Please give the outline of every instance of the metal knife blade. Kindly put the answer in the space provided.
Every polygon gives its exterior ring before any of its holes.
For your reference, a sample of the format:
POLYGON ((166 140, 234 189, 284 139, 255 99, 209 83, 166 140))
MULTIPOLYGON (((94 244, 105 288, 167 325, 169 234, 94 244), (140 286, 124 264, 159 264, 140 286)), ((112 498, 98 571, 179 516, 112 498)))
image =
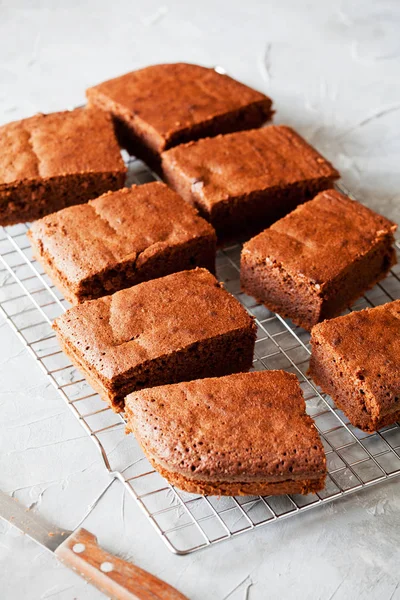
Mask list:
POLYGON ((56 526, 48 524, 41 518, 39 518, 13 498, 6 494, 0 491, 0 517, 6 520, 16 527, 21 531, 50 551, 54 552, 58 546, 68 538, 72 533, 72 531, 63 530, 56 526))
POLYGON ((42 519, 38 518, 16 500, 0 491, 0 517, 6 520, 43 547, 55 553, 56 557, 67 566, 77 572, 89 582, 115 600, 187 600, 187 598, 171 586, 133 564, 111 554, 102 549, 98 544, 95 536, 83 528, 79 528, 72 532, 64 530, 47 523, 42 519))

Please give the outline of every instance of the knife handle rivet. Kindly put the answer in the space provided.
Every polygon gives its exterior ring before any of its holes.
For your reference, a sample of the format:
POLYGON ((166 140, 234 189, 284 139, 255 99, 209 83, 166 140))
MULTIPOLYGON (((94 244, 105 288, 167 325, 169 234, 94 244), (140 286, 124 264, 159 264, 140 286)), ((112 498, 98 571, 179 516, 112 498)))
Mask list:
POLYGON ((103 562, 100 566, 101 571, 107 573, 113 571, 113 567, 112 563, 108 562, 103 562))
POLYGON ((80 543, 75 543, 72 549, 75 553, 79 554, 85 551, 86 547, 84 544, 80 543))

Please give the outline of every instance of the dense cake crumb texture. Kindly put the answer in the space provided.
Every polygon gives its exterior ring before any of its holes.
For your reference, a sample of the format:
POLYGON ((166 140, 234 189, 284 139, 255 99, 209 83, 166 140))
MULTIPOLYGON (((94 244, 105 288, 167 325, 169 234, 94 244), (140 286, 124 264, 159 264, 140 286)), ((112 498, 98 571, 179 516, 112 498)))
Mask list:
POLYGON ((0 223, 5 225, 34 219, 69 205, 85 201, 109 190, 115 190, 122 186, 125 180, 126 170, 115 135, 111 118, 99 109, 74 109, 76 110, 49 114, 40 114, 27 119, 0 126, 0 223))
POLYGON ((275 312, 292 319, 296 324, 308 329, 325 318, 337 315, 384 276, 396 260, 393 234, 397 227, 394 223, 334 190, 327 190, 317 195, 315 199, 304 204, 244 245, 241 260, 241 282, 244 290, 275 312))
POLYGON ((299 204, 309 199, 322 190, 332 186, 339 175, 330 163, 288 126, 270 126, 264 128, 234 133, 188 143, 164 152, 162 156, 162 166, 164 179, 182 196, 197 207, 202 215, 214 225, 220 237, 227 238, 235 233, 256 230, 269 225, 292 210, 299 204))
POLYGON ((298 207, 294 211, 248 242, 244 246, 244 254, 252 254, 262 261, 282 265, 289 275, 303 278, 315 285, 325 286, 358 258, 366 253, 381 239, 392 235, 397 228, 393 222, 335 190, 326 190, 317 195, 314 199, 298 207))
POLYGON ((206 270, 197 268, 143 283, 108 296, 73 307, 56 319, 53 325, 63 349, 106 400, 110 401, 114 408, 122 409, 125 395, 136 389, 199 377, 223 375, 237 371, 245 371, 251 367, 256 333, 256 326, 254 320, 237 300, 221 287, 213 275, 206 270))
POLYGON ((347 315, 318 324, 313 329, 311 338, 312 352, 310 371, 313 378, 334 400, 354 425, 370 432, 397 421, 400 417, 400 300, 371 309, 353 312, 347 315))

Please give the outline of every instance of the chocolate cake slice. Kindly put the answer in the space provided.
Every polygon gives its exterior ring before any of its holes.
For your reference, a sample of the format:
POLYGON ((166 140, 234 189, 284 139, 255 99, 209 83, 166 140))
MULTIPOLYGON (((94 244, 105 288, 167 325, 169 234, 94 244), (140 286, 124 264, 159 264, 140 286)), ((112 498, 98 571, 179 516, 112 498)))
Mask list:
POLYGON ((116 190, 124 185, 126 170, 115 135, 111 118, 99 109, 75 109, 77 110, 48 114, 39 114, 30 118, 4 125, 0 129, 0 225, 11 225, 16 223, 34 220, 68 206, 85 202, 110 190, 116 190))
POLYGON ((330 395, 337 405, 346 415, 353 425, 367 432, 373 432, 400 420, 400 299, 377 307, 355 312, 320 323, 312 329, 311 340, 312 353, 310 364, 310 373, 315 382, 330 395))
POLYGON ((336 316, 385 276, 396 260, 393 234, 397 226, 384 217, 334 190, 328 190, 317 195, 315 199, 300 206, 294 211, 245 244, 243 248, 241 260, 241 282, 243 290, 273 311, 292 320, 296 324, 308 330, 319 321, 336 316))
POLYGON ((215 271, 216 236, 212 226, 198 215, 197 211, 164 184, 155 182, 107 193, 89 203, 67 208, 35 222, 28 233, 36 257, 67 299, 74 304, 112 293, 135 284, 199 266, 215 271))
POLYGON ((134 155, 146 161, 152 168, 159 170, 161 152, 176 145, 203 137, 257 127, 270 119, 272 115, 271 99, 224 74, 219 73, 214 69, 185 63, 155 65, 131 72, 88 89, 87 94, 89 105, 98 107, 112 114, 121 145, 134 155))
POLYGON ((252 365, 256 331, 255 322, 242 305, 221 286, 212 274, 205 269, 197 268, 139 284, 135 286, 98 299, 85 302, 68 310, 54 321, 53 326, 60 344, 75 366, 83 372, 89 382, 116 411, 124 410, 124 397, 133 390, 202 377, 224 375, 229 373, 248 370, 252 365))
POLYGON ((326 461, 322 444, 312 419, 306 413, 304 399, 296 376, 282 371, 265 371, 230 375, 225 377, 198 380, 152 388, 133 393, 126 398, 126 412, 129 429, 133 432, 153 466, 172 484, 187 492, 214 495, 267 495, 293 493, 307 494, 321 490, 324 486, 326 471, 326 461))
POLYGON ((218 237, 222 242, 231 240, 239 235, 250 235, 263 229, 324 189, 332 187, 339 174, 322 156, 290 127, 273 125, 262 128, 223 135, 181 145, 162 154, 162 168, 165 181, 185 199, 196 207, 199 211, 216 229, 218 237))

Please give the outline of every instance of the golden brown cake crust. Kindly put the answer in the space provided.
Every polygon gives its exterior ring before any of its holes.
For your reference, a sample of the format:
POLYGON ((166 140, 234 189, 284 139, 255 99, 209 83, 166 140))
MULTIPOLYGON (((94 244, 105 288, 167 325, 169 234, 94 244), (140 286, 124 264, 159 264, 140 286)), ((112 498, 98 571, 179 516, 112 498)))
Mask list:
POLYGON ((196 376, 218 375, 249 369, 252 362, 256 330, 254 320, 236 299, 223 289, 212 274, 200 268, 189 271, 185 271, 140 284, 99 299, 86 302, 70 309, 55 320, 53 326, 66 352, 77 366, 90 373, 91 379, 100 382, 96 389, 119 410, 125 395, 135 389, 186 379, 192 379, 196 376))
POLYGON ((28 233, 35 255, 69 300, 75 303, 105 295, 146 280, 164 276, 172 272, 202 266, 214 272, 216 239, 214 228, 198 215, 197 211, 164 184, 155 182, 107 193, 87 204, 70 207, 35 222, 28 233))
POLYGON ((298 325, 308 329, 320 320, 337 315, 385 275, 395 261, 394 242, 393 234, 397 227, 393 222, 334 190, 326 190, 244 244, 241 260, 241 280, 244 291, 266 305, 271 310, 291 319, 298 325))
POLYGON ((301 493, 321 488, 326 473, 325 457, 322 444, 312 420, 305 412, 305 404, 297 377, 283 371, 265 371, 192 381, 134 392, 125 400, 128 424, 155 467, 169 480, 185 490, 206 493, 236 494, 301 493))
POLYGON ((211 134, 213 127, 218 134, 226 131, 227 126, 240 129, 246 126, 246 113, 257 108, 250 124, 254 127, 263 124, 271 115, 271 101, 268 97, 225 75, 218 73, 213 69, 187 63, 175 63, 150 66, 99 84, 87 90, 89 103, 110 111, 116 117, 122 120, 154 153, 159 153, 166 148, 181 142, 211 134), (241 119, 237 118, 235 123, 227 123, 227 117, 232 113, 237 116, 240 110, 244 111, 241 119))
POLYGON ((310 365, 311 376, 324 391, 329 394, 347 416, 352 424, 366 431, 371 432, 397 421, 400 417, 400 299, 375 308, 353 312, 344 316, 322 322, 313 328, 311 339, 312 353, 310 365))
POLYGON ((77 109, 75 110, 36 116, 0 127, 0 224, 9 224, 38 217, 68 205, 85 201, 111 189, 116 189, 122 186, 125 178, 126 168, 122 159, 110 117, 98 109, 77 109))

